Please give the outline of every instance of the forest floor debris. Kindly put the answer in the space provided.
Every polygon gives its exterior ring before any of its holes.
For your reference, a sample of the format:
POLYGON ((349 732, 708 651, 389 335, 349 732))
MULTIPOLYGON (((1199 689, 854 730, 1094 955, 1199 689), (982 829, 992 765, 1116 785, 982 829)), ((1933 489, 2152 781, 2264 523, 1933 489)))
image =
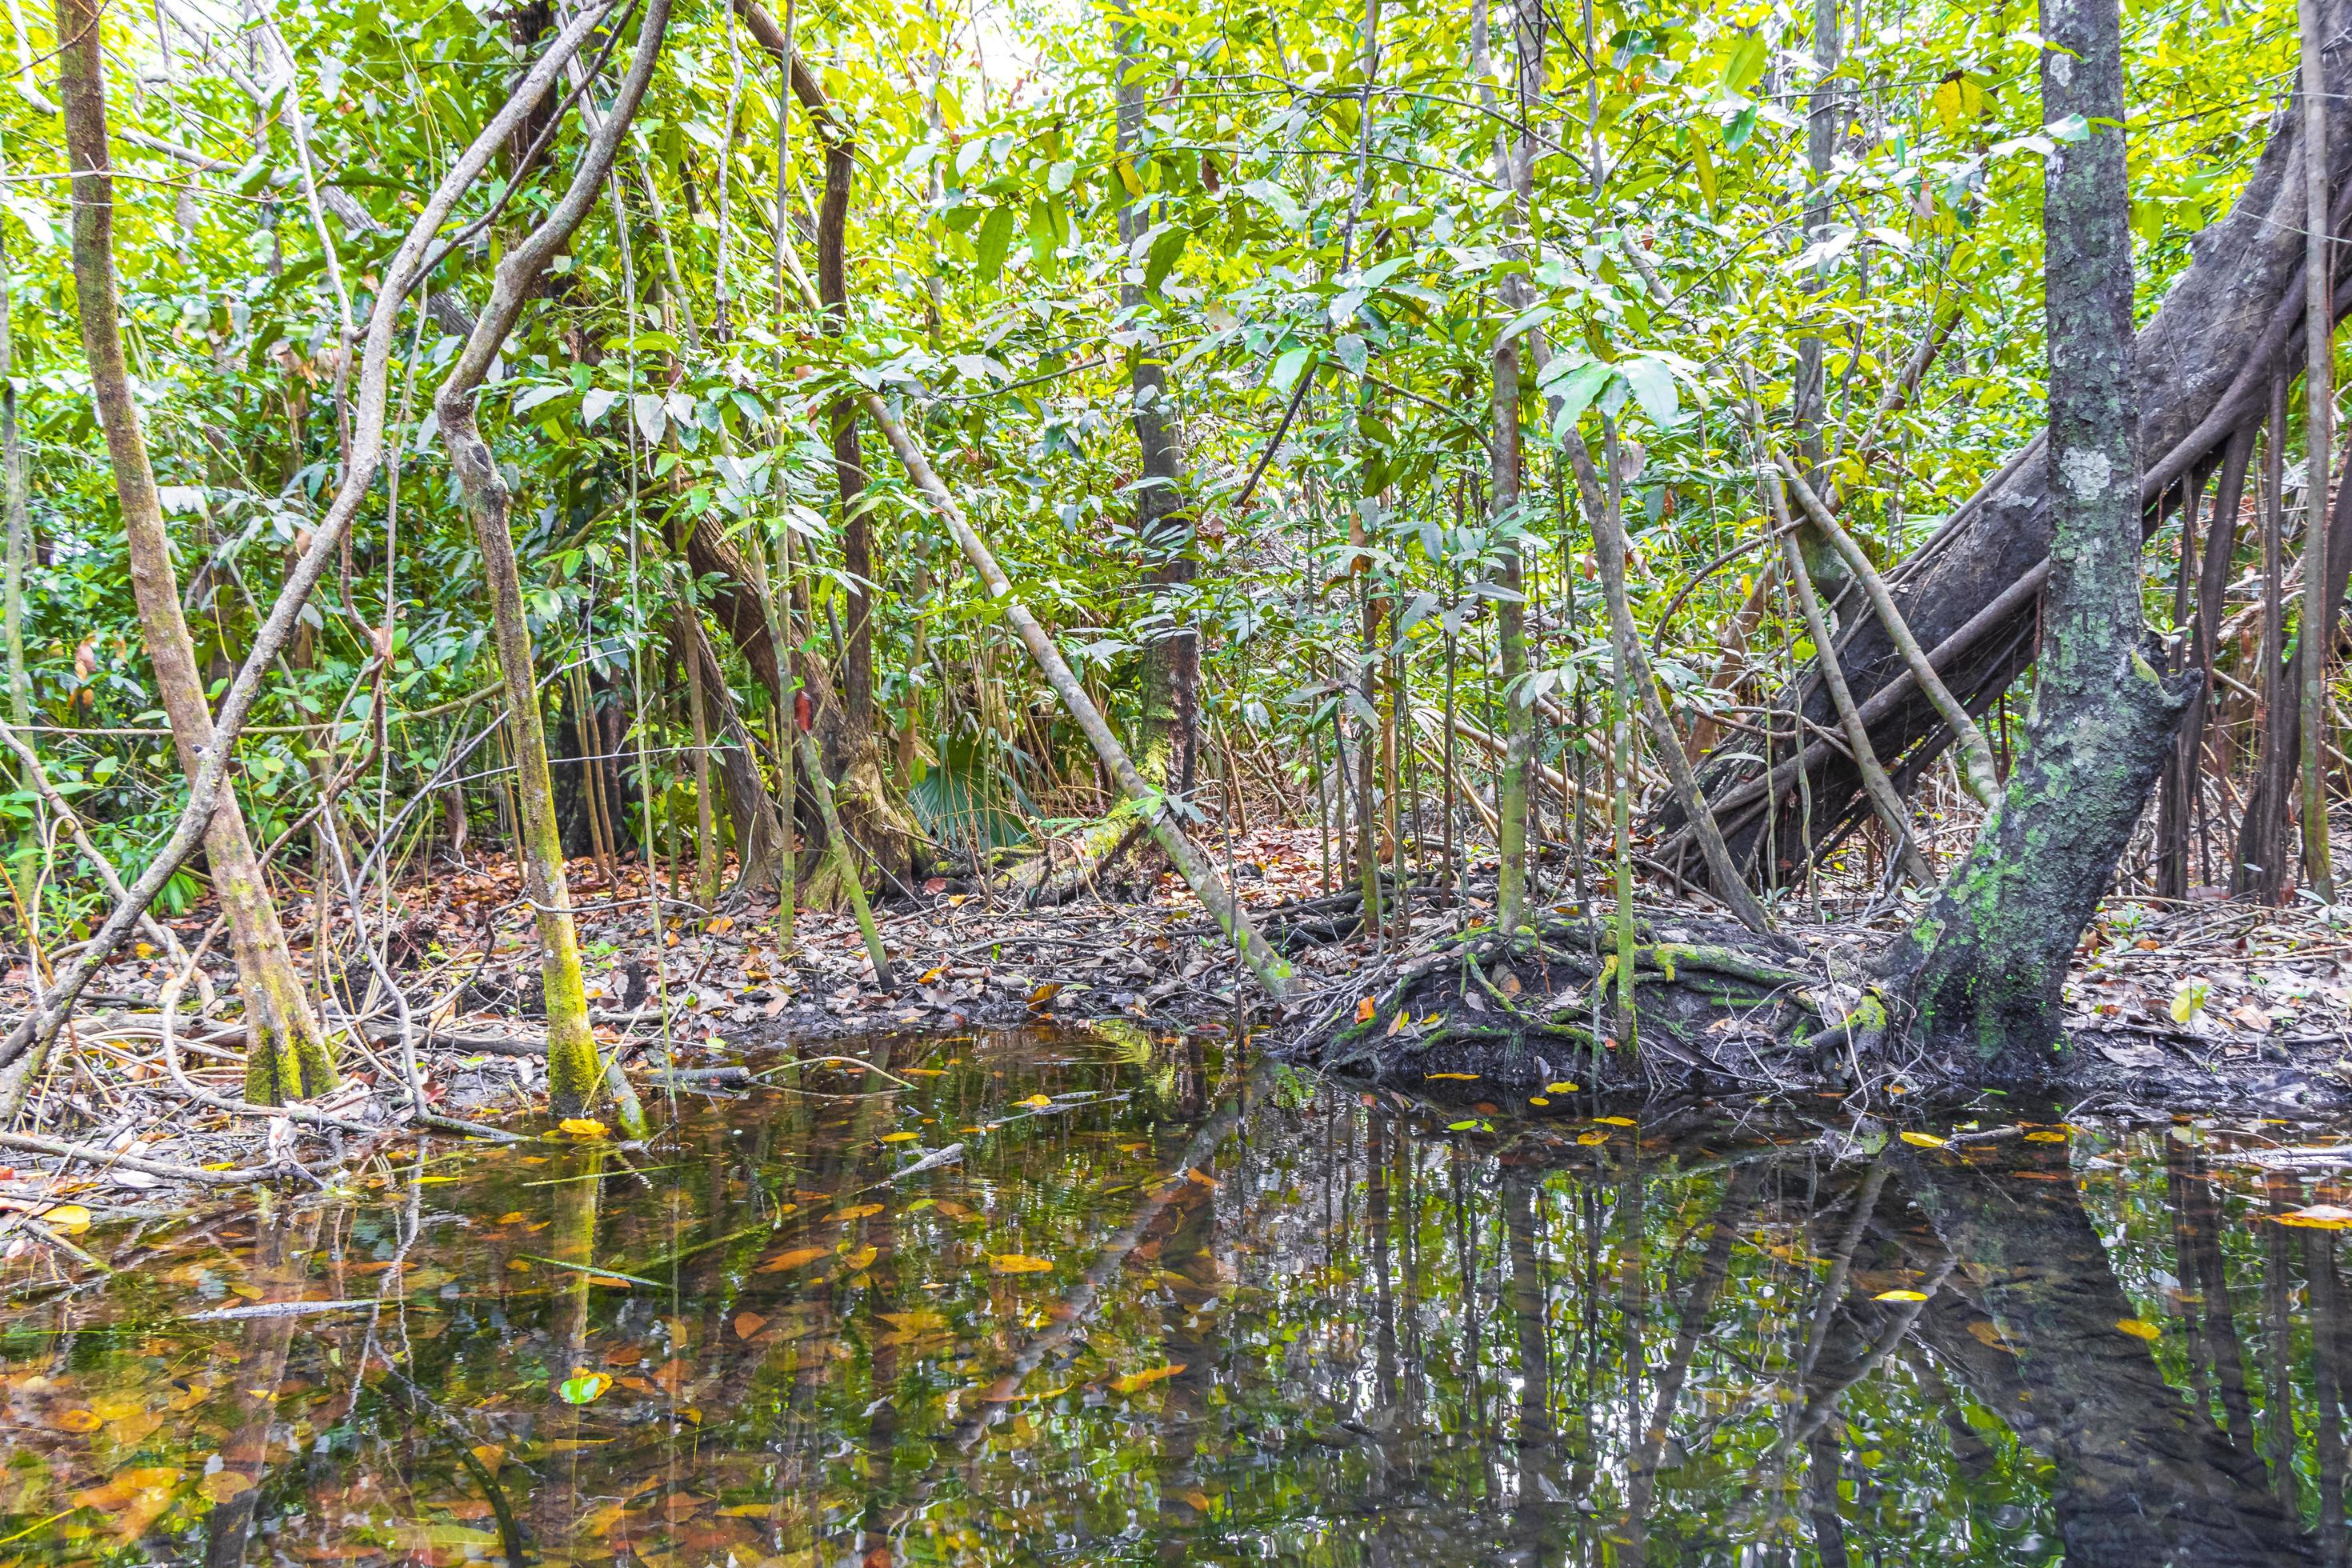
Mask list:
MULTIPOLYGON (((1153 1031, 1251 1029, 1276 1049, 1349 1018, 1396 976, 1492 915, 1492 868, 1471 864, 1466 889, 1442 880, 1384 885, 1384 896, 1410 920, 1385 945, 1360 934, 1360 895, 1331 887, 1313 830, 1264 826, 1220 846, 1245 906, 1298 969, 1301 996, 1283 1016, 1270 1014, 1187 888, 1146 862, 1096 896, 1043 910, 1022 910, 982 883, 939 879, 877 913, 900 984, 879 988, 850 915, 800 910, 789 956, 779 943, 772 902, 723 900, 717 913, 680 898, 665 877, 658 949, 643 868, 607 884, 591 858, 571 866, 599 1041, 643 1087, 698 1094, 733 1092, 747 1081, 746 1056, 772 1050, 812 1060, 879 1032, 942 1033, 1057 1020, 1097 1020, 1153 1031)), ((405 1105, 394 1009, 354 963, 354 992, 330 976, 327 1011, 348 1030, 341 1087, 310 1105, 333 1125, 308 1125, 190 1105, 161 1061, 163 957, 143 942, 102 974, 74 1027, 76 1048, 36 1089, 0 1191, 0 1226, 60 1202, 112 1212, 201 1171, 241 1173, 290 1159, 316 1173, 352 1162, 401 1131, 405 1105), (73 1143, 110 1156, 93 1178, 89 1160, 61 1174, 40 1142, 73 1143)), ((2111 1068, 2106 1089, 2154 1102, 2173 1079, 2187 1092, 2284 1068, 2352 1079, 2352 927, 2316 907, 2110 898, 2084 940, 2067 994, 2069 1028, 2111 1068)), ((408 995, 428 1102, 440 1114, 526 1128, 545 1085, 529 910, 511 859, 481 853, 401 888, 389 910, 387 954, 408 995)), ((1857 897, 1824 897, 1822 925, 1783 904, 1790 963, 1822 977, 1851 973, 1907 915, 1857 897)), ((213 957, 213 1008, 186 998, 175 1030, 189 1078, 201 1088, 234 1098, 242 1071, 233 965, 213 957)), ((1642 884, 1641 914, 1673 942, 1721 921, 1723 912, 1654 878, 1642 884)), ((20 953, 0 973, 0 1008, 26 1007, 30 973, 20 953)), ((1555 856, 1545 884, 1556 917, 1575 917, 1570 872, 1555 856)), ((202 905, 172 923, 192 948, 210 921, 202 905)), ((328 922, 332 951, 352 951, 341 915, 328 922)))

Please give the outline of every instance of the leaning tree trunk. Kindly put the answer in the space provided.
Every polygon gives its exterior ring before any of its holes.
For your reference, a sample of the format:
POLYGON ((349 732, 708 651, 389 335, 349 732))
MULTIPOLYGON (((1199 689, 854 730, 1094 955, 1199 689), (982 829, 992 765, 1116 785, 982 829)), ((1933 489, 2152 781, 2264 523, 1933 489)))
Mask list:
MULTIPOLYGON (((194 645, 182 611, 168 536, 123 354, 112 251, 113 210, 99 10, 90 0, 58 0, 59 81, 73 189, 72 255, 83 340, 122 516, 142 634, 183 768, 193 779, 215 739, 194 645)), ((247 1024, 247 1099, 273 1105, 323 1092, 336 1075, 308 1004, 236 795, 225 790, 205 832, 205 846, 215 889, 228 921, 247 1024)))
POLYGON ((509 519, 511 493, 476 421, 475 394, 543 274, 592 207, 651 76, 670 10, 670 0, 649 0, 628 71, 583 155, 568 188, 535 230, 509 251, 495 271, 491 294, 435 401, 439 429, 483 557, 501 675, 508 700, 520 830, 518 850, 539 934, 548 1043, 550 1110, 560 1118, 583 1115, 598 1096, 602 1073, 590 1027, 577 939, 564 875, 532 649, 509 519))
POLYGON ((2095 129, 2045 158, 2045 303, 2049 371, 2046 482, 2054 532, 2035 703, 2020 761, 1969 854, 1894 955, 1895 991, 1910 1010, 1909 1032, 1954 1058, 1962 1076, 2004 1079, 2043 1076, 2057 1048, 2063 984, 2076 941, 2112 876, 2200 677, 2194 671, 2167 677, 2150 660, 2164 657, 2145 626, 2141 605, 2142 529, 2132 370, 2132 275, 2118 0, 2042 0, 2042 86, 2045 121, 2078 114, 2095 129))
MULTIPOLYGON (((2273 377, 2293 378, 2302 367, 2305 228, 2301 133, 2293 117, 2284 116, 2230 214, 2197 239, 2194 260, 2131 346, 2131 395, 2138 409, 2139 504, 2152 522, 2154 501, 2191 470, 2216 464, 2235 432, 2263 418, 2273 377)), ((1888 577, 1905 620, 1949 689, 1972 713, 1982 714, 2032 661, 2053 529, 2052 492, 2042 437, 2036 437, 1953 515, 1938 534, 1888 577)), ((1795 743, 1781 735, 1767 773, 1758 739, 1742 733, 1718 744, 1700 773, 1735 858, 1752 884, 1763 881, 1769 862, 1792 871, 1829 852, 1871 812, 1858 773, 1837 747, 1814 740, 1801 753, 1814 817, 1802 821, 1795 743)), ((1922 776, 1953 738, 1875 616, 1861 616, 1842 642, 1843 668, 1869 728, 1874 749, 1902 787, 1922 776)), ((2352 49, 2327 55, 2330 186, 2337 234, 2352 220, 2352 49)), ((1675 833, 1659 857, 1696 879, 1705 871, 1678 807, 1666 804, 1659 826, 1675 833)), ((1811 670, 1795 695, 1813 726, 1834 728, 1831 694, 1811 670)), ((2352 0, 2323 0, 2323 37, 2352 27, 2352 0)), ((2352 306, 2352 280, 2338 278, 2333 298, 2338 317, 2352 306)))

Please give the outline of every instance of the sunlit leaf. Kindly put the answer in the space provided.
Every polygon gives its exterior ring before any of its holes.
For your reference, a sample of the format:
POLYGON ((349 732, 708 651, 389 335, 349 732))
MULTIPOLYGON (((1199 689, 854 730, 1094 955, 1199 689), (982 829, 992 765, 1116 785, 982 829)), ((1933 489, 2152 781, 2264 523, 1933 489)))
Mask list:
POLYGON ((1880 1292, 1873 1297, 1874 1300, 1882 1302, 1908 1303, 1924 1302, 1929 1299, 1926 1293, 1915 1289, 1895 1289, 1880 1292))
POLYGON ((2278 1224, 2295 1227, 2330 1229, 2352 1229, 2352 1208, 2321 1203, 2299 1210, 2270 1216, 2278 1224))
POLYGON ((1948 1145, 1948 1140, 1927 1133, 1913 1131, 1905 1131, 1900 1133, 1902 1141, 1922 1148, 1942 1148, 1948 1145))
POLYGON ((591 1118, 565 1118, 559 1123, 559 1131, 571 1137, 590 1140, 603 1138, 608 1131, 605 1122, 591 1118))
POLYGON ((2162 1331, 2159 1326, 2139 1319, 2126 1318, 2118 1320, 2115 1325, 2121 1332, 2147 1341, 2155 1341, 2161 1337, 2162 1331))
POLYGON ((1008 1274, 1052 1271, 1055 1265, 1049 1260, 1020 1254, 991 1255, 989 1261, 992 1271, 1008 1274))
POLYGON ((1433 1080, 1448 1080, 1469 1081, 1479 1079, 1480 1075, 1473 1073, 1456 1072, 1436 1072, 1425 1074, 1424 1079, 1433 1080))

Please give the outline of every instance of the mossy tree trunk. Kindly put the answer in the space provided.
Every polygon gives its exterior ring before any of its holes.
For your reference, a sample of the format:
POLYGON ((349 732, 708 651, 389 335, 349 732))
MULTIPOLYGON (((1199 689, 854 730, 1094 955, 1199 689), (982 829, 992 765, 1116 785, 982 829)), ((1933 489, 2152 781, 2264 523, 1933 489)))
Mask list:
POLYGON ((2118 0, 2043 0, 2042 77, 2045 121, 2078 116, 2091 128, 2080 141, 2061 143, 2045 162, 2045 287, 2049 358, 2048 479, 2054 531, 2038 687, 2021 761, 1967 857, 1893 956, 1916 1037, 1953 1056, 1963 1072, 1992 1079, 2042 1076, 2056 1064, 2062 985, 2077 940, 2111 878, 2197 683, 2195 674, 2168 678, 2155 668, 2141 608, 2141 514, 2132 367, 2132 279, 2118 0))
MULTIPOLYGON (((82 335, 122 517, 142 634, 182 766, 193 779, 215 738, 194 647, 185 621, 160 501, 124 359, 112 250, 113 206, 99 8, 89 0, 58 0, 58 75, 73 190, 72 253, 82 335)), ((236 795, 224 789, 203 839, 215 889, 229 924, 247 1024, 247 1099, 274 1105, 322 1092, 335 1081, 335 1071, 311 1014, 236 795)))
POLYGON ((628 71, 574 172, 571 184, 535 230, 508 251, 496 271, 489 299, 435 399, 440 433, 481 552, 505 693, 520 812, 519 856, 539 935, 548 1038, 549 1096, 553 1115, 582 1116, 598 1097, 602 1074, 589 1025, 577 937, 569 902, 530 637, 509 519, 512 495, 476 419, 475 393, 547 268, 592 207, 650 78, 671 7, 668 0, 649 0, 628 71))

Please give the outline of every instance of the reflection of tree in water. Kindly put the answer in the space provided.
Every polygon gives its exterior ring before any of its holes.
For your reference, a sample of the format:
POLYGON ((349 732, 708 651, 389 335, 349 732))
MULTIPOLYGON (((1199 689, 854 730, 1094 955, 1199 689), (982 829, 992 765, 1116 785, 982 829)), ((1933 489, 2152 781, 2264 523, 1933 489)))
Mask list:
MULTIPOLYGON (((1702 1563, 2204 1563, 2324 1561, 2343 1539, 2342 1322, 2332 1236, 2236 1223, 2192 1141, 2136 1134, 2078 1187, 2067 1144, 2009 1139, 1948 1150, 1857 1152, 1792 1121, 1737 1130, 1696 1116, 1629 1130, 1582 1121, 1459 1134, 1392 1099, 1259 1081, 1245 1105, 1211 1091, 1220 1073, 1196 1055, 1168 1064, 1167 1089, 1100 1118, 1042 1117, 914 1190, 876 1189, 895 1167, 878 1134, 898 1122, 878 1074, 758 1121, 690 1122, 699 1147, 650 1178, 583 1154, 537 1166, 526 1251, 675 1280, 669 1292, 608 1289, 484 1255, 446 1330, 407 1342, 397 1386, 380 1367, 305 1477, 263 1443, 264 1400, 244 1429, 264 1484, 215 1519, 214 1562, 249 1560, 283 1515, 363 1470, 397 1475, 424 1518, 483 1519, 469 1443, 497 1437, 518 1451, 499 1474, 540 1553, 605 1550, 680 1563, 812 1552, 822 1562, 1702 1563), (1053 1279, 989 1276, 973 1260, 982 1226, 1066 1264, 1053 1279), (623 1381, 591 1407, 558 1403, 561 1378, 599 1366, 623 1381), (814 1234, 837 1247, 835 1263, 767 1271, 762 1260, 814 1234), (819 1230, 812 1218, 877 1199, 884 1208, 819 1230)), ((316 1378, 315 1344, 278 1322, 243 1325, 244 1367, 316 1378)), ((294 1289, 306 1243, 272 1243, 254 1258, 294 1289)), ((2300 1186, 2275 1176, 2255 1208, 2300 1206, 2300 1186)), ((1016 1078, 970 1089, 998 1108, 1031 1087, 1016 1078)))

